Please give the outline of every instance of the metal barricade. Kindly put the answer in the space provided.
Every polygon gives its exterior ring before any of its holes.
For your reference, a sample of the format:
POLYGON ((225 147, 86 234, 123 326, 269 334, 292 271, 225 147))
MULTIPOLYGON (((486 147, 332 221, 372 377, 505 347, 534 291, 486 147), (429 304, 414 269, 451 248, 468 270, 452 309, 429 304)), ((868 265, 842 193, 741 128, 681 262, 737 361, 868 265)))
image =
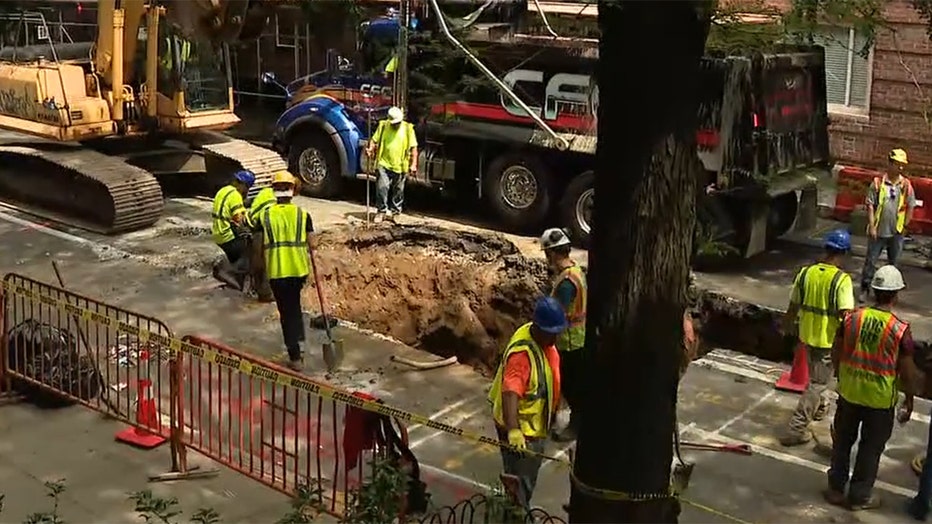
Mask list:
POLYGON ((77 403, 106 414, 137 428, 168 436, 171 410, 170 351, 165 342, 170 340, 172 335, 168 327, 157 319, 114 306, 11 272, 3 278, 2 354, 0 378, 0 391, 5 381, 11 389, 37 403, 54 405, 77 403), (139 420, 139 406, 142 401, 148 408, 154 407, 147 420, 139 420))
POLYGON ((179 424, 184 445, 239 472, 286 494, 293 495, 300 486, 321 489, 323 510, 341 515, 346 499, 346 493, 362 483, 370 451, 346 452, 357 448, 354 442, 348 441, 344 432, 348 410, 347 404, 323 397, 308 390, 313 381, 282 367, 215 341, 196 336, 185 336, 181 341, 201 350, 196 352, 186 345, 178 355, 181 380, 179 424))

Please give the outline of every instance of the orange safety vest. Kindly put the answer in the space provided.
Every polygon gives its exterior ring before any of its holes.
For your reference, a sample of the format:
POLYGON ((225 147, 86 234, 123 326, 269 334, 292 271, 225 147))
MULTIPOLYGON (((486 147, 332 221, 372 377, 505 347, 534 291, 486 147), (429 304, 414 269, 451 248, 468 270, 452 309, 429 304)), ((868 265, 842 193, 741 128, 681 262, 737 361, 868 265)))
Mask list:
POLYGON ((897 366, 900 344, 909 324, 898 319, 893 313, 870 307, 858 309, 846 316, 843 325, 843 344, 839 367, 838 394, 851 403, 873 408, 888 409, 895 405, 898 396, 896 383, 897 373, 897 366))
MULTIPOLYGON (((900 180, 896 185, 902 187, 898 199, 898 205, 896 225, 896 229, 897 233, 902 233, 905 226, 905 221, 909 198, 913 193, 913 189, 911 183, 906 177, 901 175, 900 180)), ((883 204, 887 196, 887 185, 883 182, 888 180, 886 174, 883 178, 879 177, 875 177, 872 183, 878 195, 878 204, 875 210, 874 217, 874 226, 878 226, 883 209, 883 204)))

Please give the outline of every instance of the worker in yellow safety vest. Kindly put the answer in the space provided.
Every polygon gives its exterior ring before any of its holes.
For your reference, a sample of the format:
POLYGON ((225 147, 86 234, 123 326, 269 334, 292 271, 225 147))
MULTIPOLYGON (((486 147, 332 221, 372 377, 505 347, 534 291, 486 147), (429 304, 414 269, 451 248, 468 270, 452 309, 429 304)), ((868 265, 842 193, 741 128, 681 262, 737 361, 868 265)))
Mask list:
POLYGON ((212 212, 212 238, 225 254, 225 259, 214 264, 213 271, 214 278, 238 290, 242 290, 248 270, 247 244, 248 226, 243 199, 255 181, 255 175, 246 169, 234 174, 233 180, 217 192, 213 201, 212 212))
POLYGON ((828 489, 822 492, 828 502, 855 510, 876 508, 880 501, 872 493, 882 455, 893 430, 894 412, 899 396, 900 385, 906 393, 899 419, 901 423, 907 422, 912 414, 915 379, 912 370, 913 342, 908 323, 899 319, 892 311, 899 291, 905 287, 902 275, 894 265, 885 265, 877 270, 871 284, 876 302, 874 306, 861 308, 847 315, 835 338, 832 354, 838 377, 838 401, 833 425, 834 441, 828 479, 828 489), (850 471, 851 453, 856 440, 858 447, 853 476, 850 471))
POLYGON ((260 302, 270 302, 274 301, 265 270, 265 264, 262 247, 264 235, 262 231, 261 216, 265 209, 277 203, 273 188, 265 187, 258 192, 249 204, 247 218, 252 233, 249 244, 249 254, 250 258, 249 267, 252 286, 260 302))
POLYGON ((866 301, 870 285, 881 253, 885 250, 888 263, 896 265, 904 246, 904 233, 911 220, 917 202, 912 185, 903 172, 908 164, 907 152, 902 149, 894 149, 887 155, 890 168, 883 177, 874 177, 866 196, 868 245, 861 276, 861 282, 859 298, 861 302, 866 301))
POLYGON ((273 175, 272 187, 277 203, 266 207, 260 218, 263 234, 263 249, 266 269, 271 289, 279 313, 284 343, 289 359, 289 367, 298 371, 302 369, 305 335, 303 323, 301 293, 311 269, 309 255, 312 244, 313 223, 310 216, 306 211, 292 203, 296 182, 293 176, 285 170, 273 175))
POLYGON ((562 306, 553 297, 541 297, 536 304, 532 322, 522 325, 512 336, 503 353, 488 397, 499 441, 511 447, 500 448, 506 478, 517 479, 516 492, 512 493, 522 507, 529 509, 542 459, 544 448, 560 396, 560 356, 555 345, 558 337, 568 326, 562 306))
POLYGON ((567 317, 568 327, 557 339, 556 346, 560 353, 561 376, 563 380, 563 398, 572 410, 568 426, 552 436, 557 440, 574 440, 578 427, 578 409, 585 379, 582 375, 582 350, 585 340, 587 296, 586 276, 582 267, 570 258, 571 242, 566 232, 558 228, 545 230, 540 238, 540 245, 545 254, 549 268, 555 276, 550 295, 559 302, 567 317))
POLYGON ((824 419, 828 411, 827 393, 834 375, 831 365, 831 349, 837 327, 847 311, 854 309, 854 298, 851 277, 841 269, 844 257, 850 250, 850 235, 847 230, 838 229, 828 233, 824 240, 825 256, 821 262, 802 268, 797 275, 793 285, 789 306, 784 317, 784 331, 789 332, 793 323, 798 321, 798 347, 807 349, 810 381, 800 398, 789 422, 779 440, 785 446, 800 445, 810 441, 812 437, 810 427, 811 421, 824 419))

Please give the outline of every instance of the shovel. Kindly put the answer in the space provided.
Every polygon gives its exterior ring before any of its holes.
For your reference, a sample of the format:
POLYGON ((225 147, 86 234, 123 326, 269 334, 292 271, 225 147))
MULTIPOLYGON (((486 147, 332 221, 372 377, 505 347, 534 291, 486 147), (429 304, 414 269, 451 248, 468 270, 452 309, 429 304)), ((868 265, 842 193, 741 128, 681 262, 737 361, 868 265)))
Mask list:
POLYGON ((312 270, 314 274, 315 285, 319 301, 322 319, 323 318, 327 340, 323 343, 322 348, 323 358, 329 372, 335 371, 342 364, 344 356, 343 341, 334 339, 330 322, 327 314, 319 276, 316 265, 316 258, 313 249, 309 249, 309 253, 312 270))

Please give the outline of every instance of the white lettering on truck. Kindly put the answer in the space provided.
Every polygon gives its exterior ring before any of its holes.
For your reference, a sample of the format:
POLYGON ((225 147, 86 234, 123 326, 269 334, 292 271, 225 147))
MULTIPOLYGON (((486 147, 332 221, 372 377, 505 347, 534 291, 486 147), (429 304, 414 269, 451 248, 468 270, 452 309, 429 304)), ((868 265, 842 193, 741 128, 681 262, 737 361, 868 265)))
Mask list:
MULTIPOLYGON (((544 92, 543 108, 528 103, 529 108, 546 120, 555 120, 561 112, 567 112, 579 115, 593 116, 597 113, 598 101, 598 87, 591 80, 590 75, 559 73, 550 77, 546 82, 544 92)), ((516 89, 519 83, 529 83, 544 84, 544 75, 542 71, 523 69, 515 69, 506 74, 503 78, 503 82, 521 95, 520 88, 516 89)), ((524 117, 529 115, 503 93, 501 97, 501 104, 508 113, 514 116, 524 117)))

